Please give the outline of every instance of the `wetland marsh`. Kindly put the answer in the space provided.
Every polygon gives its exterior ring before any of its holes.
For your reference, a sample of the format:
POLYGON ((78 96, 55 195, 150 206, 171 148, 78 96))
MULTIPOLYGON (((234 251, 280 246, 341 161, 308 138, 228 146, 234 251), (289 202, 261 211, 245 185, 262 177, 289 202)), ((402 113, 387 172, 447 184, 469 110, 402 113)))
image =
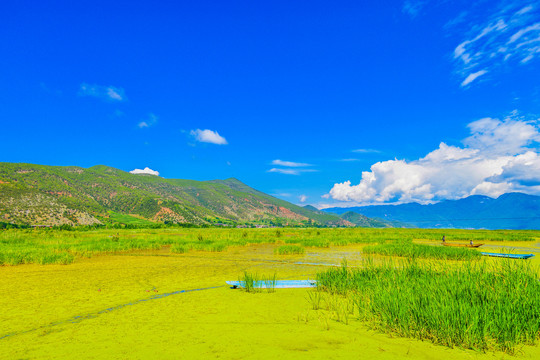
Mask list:
POLYGON ((272 358, 347 359, 360 357, 432 359, 535 358, 540 357, 539 345, 532 345, 538 340, 538 283, 530 280, 538 275, 538 255, 529 260, 511 260, 462 256, 448 260, 423 255, 443 249, 439 242, 444 233, 448 242, 482 241, 490 251, 539 252, 540 232, 391 229, 192 229, 65 231, 37 230, 12 230, 0 232, 0 252, 5 266, 0 266, 0 287, 4 295, 0 299, 0 359, 27 358, 33 359, 86 358, 272 358), (274 291, 248 292, 227 288, 225 281, 239 279, 247 274, 263 279, 320 279, 319 289, 278 289, 274 291), (363 254, 364 247, 394 246, 404 243, 407 253, 363 254), (508 309, 496 321, 506 327, 503 332, 494 325, 476 326, 497 313, 498 306, 508 309), (432 330, 426 325, 444 321, 457 325, 444 332, 432 330), (423 256, 410 256, 415 245, 430 246, 433 250, 422 249, 423 256), (363 278, 370 281, 327 281, 340 278, 363 278), (49 255, 69 257, 70 261, 38 261, 56 258, 49 255), (470 322, 464 323, 454 309, 461 309, 470 322), (505 334, 500 342, 490 330, 505 334), (427 289, 422 299, 411 296, 422 293, 419 288, 427 289), (423 306, 407 301, 412 298, 423 306), (341 267, 346 258, 347 268, 341 267))

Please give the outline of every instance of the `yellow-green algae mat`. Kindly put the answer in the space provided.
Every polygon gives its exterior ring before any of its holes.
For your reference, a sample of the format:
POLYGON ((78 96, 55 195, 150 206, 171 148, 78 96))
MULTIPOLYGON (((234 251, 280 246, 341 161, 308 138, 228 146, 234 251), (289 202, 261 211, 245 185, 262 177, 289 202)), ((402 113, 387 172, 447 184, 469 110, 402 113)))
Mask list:
MULTIPOLYGON (((285 257, 273 254, 273 246, 260 245, 233 249, 220 253, 204 253, 170 254, 168 250, 96 257, 82 260, 70 265, 32 265, 0 267, 0 359, 149 359, 201 359, 205 358, 252 359, 350 359, 361 358, 394 359, 399 358, 422 359, 452 359, 517 358, 501 353, 485 353, 459 349, 452 349, 417 340, 394 337, 368 330, 361 323, 351 320, 348 325, 331 319, 321 311, 312 310, 308 298, 309 289, 278 289, 274 292, 247 293, 243 291, 232 291, 223 285, 225 280, 238 278, 245 271, 276 275, 280 278, 312 279, 321 268, 315 263, 336 264, 346 255, 351 267, 360 259, 358 246, 307 250, 305 255, 285 257), (206 290, 182 292, 196 289, 206 290)), ((518 350, 518 358, 540 358, 540 348, 527 346, 518 350)))

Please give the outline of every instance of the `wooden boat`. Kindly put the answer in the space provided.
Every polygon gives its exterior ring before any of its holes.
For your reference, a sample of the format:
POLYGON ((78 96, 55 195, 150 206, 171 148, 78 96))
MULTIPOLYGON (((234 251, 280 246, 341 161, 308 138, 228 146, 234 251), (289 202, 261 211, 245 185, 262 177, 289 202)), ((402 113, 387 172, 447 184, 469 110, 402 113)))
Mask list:
POLYGON ((444 246, 459 247, 464 247, 477 248, 483 245, 482 243, 480 244, 472 244, 474 245, 469 244, 445 243, 443 243, 444 246))
POLYGON ((499 253, 495 253, 481 252, 481 254, 485 256, 498 257, 508 258, 519 259, 527 259, 534 256, 534 254, 511 254, 499 253))

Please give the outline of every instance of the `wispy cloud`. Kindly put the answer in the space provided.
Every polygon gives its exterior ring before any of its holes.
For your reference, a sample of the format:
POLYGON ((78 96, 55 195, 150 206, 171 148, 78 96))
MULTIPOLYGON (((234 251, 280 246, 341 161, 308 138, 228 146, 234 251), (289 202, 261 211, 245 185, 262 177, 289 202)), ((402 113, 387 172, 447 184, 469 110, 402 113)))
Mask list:
POLYGON ((312 169, 308 169, 304 168, 313 166, 312 164, 297 162, 289 161, 285 161, 277 159, 271 162, 272 165, 281 166, 286 168, 271 168, 268 172, 284 174, 291 175, 299 175, 303 173, 310 172, 315 172, 318 170, 312 169))
POLYGON ((274 165, 288 167, 303 167, 312 166, 311 164, 305 163, 296 162, 288 161, 284 161, 277 159, 275 160, 273 160, 271 164, 274 165))
POLYGON ((290 197, 293 195, 289 193, 274 193, 270 195, 273 195, 271 196, 280 197, 290 197))
POLYGON ((284 169, 280 168, 272 168, 267 171, 267 172, 284 174, 289 175, 299 175, 303 173, 310 172, 315 172, 318 170, 312 169, 307 169, 287 168, 284 169))
POLYGON ((159 176, 159 172, 153 170, 148 167, 143 168, 145 169, 135 169, 129 172, 132 174, 143 174, 159 176))
POLYGON ((206 129, 205 130, 197 129, 196 130, 192 130, 191 129, 190 134, 195 140, 199 142, 210 143, 220 145, 227 145, 228 143, 226 139, 224 137, 220 136, 218 132, 206 129))
POLYGON ((464 39, 454 49, 454 57, 457 74, 462 78, 461 86, 466 87, 479 77, 489 72, 493 75, 497 69, 503 65, 521 65, 526 64, 536 58, 540 57, 540 17, 538 1, 533 0, 518 0, 510 2, 502 1, 493 6, 494 11, 486 16, 482 13, 479 21, 478 14, 472 12, 460 14, 452 23, 452 31, 465 32, 464 39))
POLYGON ((461 84, 462 87, 466 86, 475 80, 479 77, 487 73, 487 71, 485 70, 480 70, 480 71, 470 74, 467 77, 461 84))
POLYGON ((360 159, 352 158, 344 158, 346 159, 341 159, 338 161, 345 162, 353 162, 360 161, 360 159))
POLYGON ((354 149, 356 150, 352 150, 352 152, 359 153, 365 153, 363 154, 372 153, 381 153, 381 151, 374 149, 354 149))
POLYGON ((419 15, 419 14, 424 7, 427 3, 429 1, 425 0, 406 0, 403 5, 402 10, 403 12, 407 14, 411 17, 414 18, 419 15))
POLYGON ((298 197, 300 202, 301 203, 305 203, 307 200, 308 198, 309 197, 303 194, 298 197))
POLYGON ((126 101, 127 99, 125 94, 124 89, 118 87, 110 86, 104 86, 93 84, 81 83, 78 94, 81 96, 86 96, 95 97, 106 101, 117 102, 126 101))
POLYGON ((152 113, 148 114, 148 115, 146 119, 138 123, 138 127, 142 129, 143 128, 147 128, 152 126, 156 124, 158 120, 158 117, 154 114, 152 113))

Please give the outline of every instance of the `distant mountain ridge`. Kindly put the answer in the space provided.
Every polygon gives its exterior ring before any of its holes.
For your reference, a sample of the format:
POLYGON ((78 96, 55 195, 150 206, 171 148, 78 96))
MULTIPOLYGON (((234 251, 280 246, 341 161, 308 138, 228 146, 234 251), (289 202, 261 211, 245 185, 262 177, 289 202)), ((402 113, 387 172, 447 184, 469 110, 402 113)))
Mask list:
POLYGON ((521 193, 506 193, 495 199, 485 196, 476 195, 457 200, 446 200, 435 204, 423 205, 416 203, 411 203, 396 205, 379 205, 343 208, 328 208, 323 210, 330 213, 341 214, 351 211, 372 218, 377 218, 389 221, 399 221, 420 228, 460 228, 483 229, 540 229, 540 196, 529 195, 521 193))
POLYGON ((223 180, 201 181, 162 178, 157 176, 134 174, 103 165, 86 168, 71 166, 64 167, 14 163, 0 163, 0 222, 31 225, 87 225, 111 222, 148 224, 168 222, 174 223, 211 224, 230 222, 277 225, 302 225, 355 226, 335 215, 319 211, 315 212, 268 195, 252 188, 233 178, 223 180))

